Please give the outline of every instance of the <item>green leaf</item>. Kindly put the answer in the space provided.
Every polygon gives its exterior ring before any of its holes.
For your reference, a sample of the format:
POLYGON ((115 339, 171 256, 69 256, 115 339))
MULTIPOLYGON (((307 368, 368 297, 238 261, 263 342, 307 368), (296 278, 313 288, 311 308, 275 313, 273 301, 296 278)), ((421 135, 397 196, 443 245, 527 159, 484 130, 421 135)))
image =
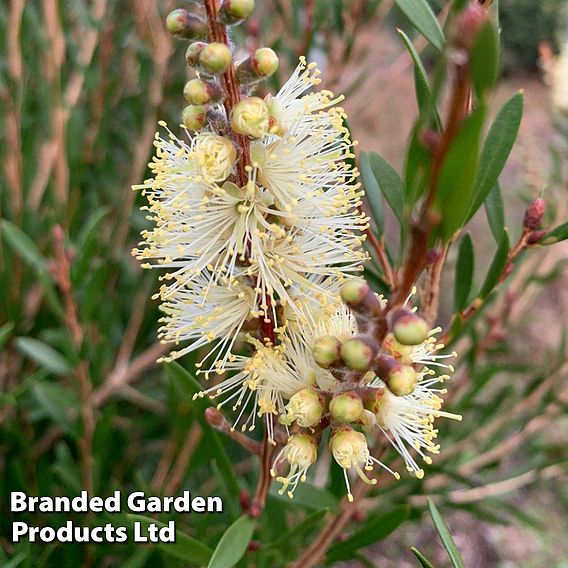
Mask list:
POLYGON ((7 322, 1 327, 0 328, 0 348, 2 348, 6 343, 10 337, 15 326, 13 322, 7 322))
POLYGON ((568 239, 568 221, 556 227, 546 234, 544 238, 541 242, 541 244, 546 245, 550 245, 568 239))
POLYGON ((471 74, 472 82, 475 92, 479 98, 483 98, 496 82, 498 77, 500 63, 499 58, 499 40, 498 31, 494 21, 489 19, 479 31, 476 37, 471 53, 471 74))
POLYGON ((270 496, 280 501, 297 506, 301 506, 310 509, 318 509, 327 508, 333 511, 337 511, 339 504, 338 500, 331 492, 324 488, 314 486, 310 483, 304 483, 298 485, 294 493, 294 498, 292 502, 286 494, 282 495, 278 494, 278 489, 274 484, 270 490, 270 496))
POLYGON ((21 257, 29 265, 35 268, 36 270, 47 271, 47 266, 44 258, 32 239, 19 228, 15 225, 6 220, 2 220, 2 230, 5 240, 21 257))
POLYGON ((465 120, 454 140, 441 167, 436 196, 437 205, 442 215, 441 233, 443 238, 447 240, 465 223, 474 192, 474 185, 478 164, 480 139, 486 111, 484 106, 480 106, 465 120))
POLYGON ((449 555, 454 568, 465 568, 465 565, 458 549, 452 537, 449 529, 442 518, 437 508, 434 504, 431 499, 428 499, 428 505, 431 516, 437 531, 444 546, 449 555))
POLYGON ((430 561, 416 548, 412 546, 411 550, 418 560, 419 561, 422 568, 434 568, 430 561))
POLYGON ((503 199, 498 182, 495 185, 488 195, 484 202, 487 219, 494 238, 497 243, 499 243, 505 227, 505 219, 503 199))
POLYGON ((255 521, 247 515, 243 515, 228 527, 218 544, 208 564, 208 568, 233 568, 245 553, 254 531, 255 527, 255 521))
POLYGON ((7 562, 3 563, 2 566, 4 568, 16 568, 21 565, 21 564, 27 557, 25 553, 21 553, 11 559, 7 562))
POLYGON ((371 168, 368 154, 364 152, 360 156, 360 163, 361 175, 365 190, 365 196, 370 208, 372 217, 380 234, 384 234, 384 215, 383 210, 382 197, 379 185, 371 168))
POLYGON ((43 368, 55 374, 66 374, 71 372, 73 367, 69 361, 60 353, 48 345, 39 340, 28 337, 19 337, 14 341, 19 351, 34 361, 43 368))
POLYGON ((293 540, 297 536, 304 536, 306 531, 312 530, 325 516, 329 512, 329 508, 324 508, 319 510, 314 511, 306 516, 306 518, 283 535, 275 541, 263 546, 263 549, 274 548, 278 548, 285 545, 293 540))
POLYGON ((467 305, 472 288, 474 271, 474 254, 473 243, 471 237, 468 232, 462 239, 459 246, 458 254, 455 273, 454 292, 454 312, 461 312, 467 305))
POLYGON ((375 152, 367 152, 370 168, 380 189, 398 221, 403 225, 404 209, 404 185, 399 175, 389 162, 375 152))
POLYGON ((494 120, 483 145, 479 161, 479 167, 475 183, 474 196, 468 214, 468 221, 475 214, 497 182, 514 144, 520 125, 523 113, 523 92, 517 92, 502 107, 494 120))
POLYGON ((77 422, 71 418, 71 414, 78 410, 79 405, 73 394, 69 389, 64 389, 59 383, 42 382, 34 385, 30 392, 40 408, 42 414, 49 417, 60 426, 61 426, 66 433, 78 436, 79 432, 77 422))
POLYGON ((498 282, 505 268, 510 248, 508 231, 505 228, 501 241, 491 264, 479 296, 482 300, 491 292, 498 282))
MULTIPOLYGON (((426 70, 418 53, 409 37, 401 29, 396 29, 401 37, 412 59, 414 66, 414 74, 416 95, 419 108, 422 113, 430 113, 433 103, 430 85, 426 70)), ((438 129, 442 126, 437 110, 434 108, 434 120, 438 129)))
POLYGON ((426 0, 395 0, 396 4, 420 33, 436 48, 441 51, 443 48, 445 40, 443 31, 434 13, 426 0))
POLYGON ((408 506, 400 506, 386 513, 372 516, 367 519, 361 528, 345 541, 335 544, 330 548, 326 557, 326 564, 343 560, 349 560, 355 551, 363 547, 369 546, 385 538, 390 534, 408 518, 409 510, 408 506))
MULTIPOLYGON (((155 545, 159 550, 169 555, 186 561, 199 566, 205 566, 211 557, 213 551, 207 546, 196 539, 176 529, 176 538, 174 543, 159 543, 155 545)), ((132 525, 137 521, 145 531, 149 525, 154 524, 159 528, 167 526, 166 524, 146 516, 134 514, 125 515, 132 525)))

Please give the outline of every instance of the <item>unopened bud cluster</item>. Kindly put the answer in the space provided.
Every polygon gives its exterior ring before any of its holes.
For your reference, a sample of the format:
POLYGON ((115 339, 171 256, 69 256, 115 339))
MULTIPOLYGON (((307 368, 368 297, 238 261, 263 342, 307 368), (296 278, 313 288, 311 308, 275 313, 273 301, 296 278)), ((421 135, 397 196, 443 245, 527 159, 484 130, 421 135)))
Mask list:
MULTIPOLYGON (((270 97, 266 100, 256 97, 247 96, 251 88, 275 73, 279 63, 278 57, 274 51, 267 47, 260 48, 242 61, 235 64, 231 50, 225 43, 204 41, 207 36, 208 26, 206 17, 197 5, 195 14, 185 9, 176 9, 167 16, 166 25, 171 34, 178 38, 194 40, 188 47, 186 53, 186 61, 196 72, 197 78, 191 80, 185 85, 183 94, 189 104, 182 113, 182 123, 188 130, 199 131, 216 118, 214 107, 223 103, 228 94, 223 76, 234 66, 234 78, 245 96, 236 102, 228 118, 233 133, 259 139, 269 133, 282 135, 285 130, 270 103, 270 97)), ((254 9, 254 0, 224 0, 219 7, 217 16, 220 23, 227 26, 235 26, 251 15, 254 9)))

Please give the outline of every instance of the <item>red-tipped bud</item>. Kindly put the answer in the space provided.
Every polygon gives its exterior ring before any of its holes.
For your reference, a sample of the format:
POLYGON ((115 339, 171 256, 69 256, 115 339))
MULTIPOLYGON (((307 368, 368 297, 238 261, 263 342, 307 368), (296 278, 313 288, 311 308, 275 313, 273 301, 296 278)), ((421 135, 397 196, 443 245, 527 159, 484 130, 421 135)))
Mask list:
POLYGON ((270 76, 277 70, 279 63, 278 57, 272 49, 268 48, 259 48, 252 55, 240 63, 236 70, 236 79, 241 84, 251 84, 264 79, 270 76))
POLYGON ((488 15, 485 9, 476 1, 471 1, 458 15, 455 22, 455 26, 453 36, 454 40, 454 44, 458 47, 469 51, 473 46, 476 38, 479 32, 488 19, 488 15))
POLYGON ((205 73, 211 75, 217 75, 225 72, 231 63, 232 57, 230 50, 227 45, 219 42, 212 42, 199 51, 197 62, 199 69, 205 73))
POLYGON ((418 381, 418 376, 413 367, 400 364, 398 364, 392 367, 385 381, 389 390, 396 396, 406 396, 413 393, 418 381))
POLYGON ((536 229, 540 223, 544 215, 545 211, 545 201, 541 198, 536 198, 527 208, 524 218, 524 227, 531 231, 536 229))
POLYGON ((217 83, 213 81, 204 81, 200 79, 193 79, 188 81, 184 87, 183 93, 188 103, 195 105, 201 105, 220 102, 223 98, 223 91, 217 83))
POLYGON ((344 342, 341 348, 341 357, 346 366, 353 370, 364 372, 370 365, 377 352, 377 348, 375 344, 365 338, 355 337, 344 342))
POLYGON ((418 345, 424 341, 428 336, 430 328, 426 321, 409 310, 403 309, 399 309, 389 313, 389 325, 396 340, 403 345, 418 345))
POLYGON ((547 232, 542 230, 537 230, 533 231, 528 235, 526 239, 527 245, 532 246, 537 244, 541 242, 544 237, 546 236, 547 232))
POLYGON ((224 0, 219 11, 219 17, 221 21, 227 25, 237 25, 252 14, 254 10, 255 4, 255 0, 224 0))
POLYGON ((207 118, 207 113, 205 107, 198 105, 190 105, 185 107, 182 113, 182 123, 188 130, 195 131, 201 130, 205 125, 207 118))
POLYGON ((209 44, 205 42, 198 41, 193 43, 188 46, 186 53, 186 60, 189 66, 193 67, 197 67, 199 53, 209 44))
POLYGON ((330 403, 330 410, 331 418, 340 422, 347 423, 357 422, 360 419, 364 409, 362 399, 356 392, 344 392, 333 397, 330 403))
POLYGON ((180 8, 169 13, 166 20, 166 27, 169 33, 178 38, 187 39, 196 39, 206 37, 208 29, 207 23, 204 19, 185 10, 180 8))
POLYGON ((312 348, 312 354, 317 364, 321 367, 327 369, 339 362, 341 350, 341 343, 338 338, 330 335, 326 335, 318 338, 315 342, 312 348))

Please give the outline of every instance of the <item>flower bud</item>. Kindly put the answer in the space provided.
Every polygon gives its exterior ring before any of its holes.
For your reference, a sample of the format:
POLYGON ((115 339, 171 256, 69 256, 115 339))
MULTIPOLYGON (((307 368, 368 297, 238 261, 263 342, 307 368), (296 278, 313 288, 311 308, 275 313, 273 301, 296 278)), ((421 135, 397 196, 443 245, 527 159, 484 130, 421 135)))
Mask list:
POLYGON ((402 309, 392 312, 389 319, 393 334, 397 342, 403 345, 418 345, 427 339, 430 328, 426 321, 409 310, 402 309))
POLYGON ((536 198, 527 208, 524 218, 524 227, 529 230, 536 230, 544 215, 545 211, 545 201, 541 198, 536 198))
POLYGON ((473 46, 476 38, 479 32, 488 19, 488 15, 485 9, 481 6, 477 0, 473 0, 460 12, 456 18, 454 32, 453 36, 454 40, 454 44, 458 47, 469 51, 473 46))
POLYGON ((316 426, 320 421, 322 417, 324 409, 324 401, 322 396, 311 388, 304 388, 293 395, 285 407, 286 415, 280 417, 280 422, 289 426, 294 420, 300 426, 306 428, 316 426))
POLYGON ((339 339, 331 335, 326 335, 320 337, 316 340, 312 349, 312 354, 317 364, 321 367, 326 369, 332 366, 339 361, 341 350, 341 343, 339 339))
POLYGON ((397 364, 391 369, 385 381, 389 390, 396 396, 406 396, 413 393, 418 381, 418 375, 412 366, 397 364))
POLYGON ((380 402, 384 395, 384 388, 368 388, 365 394, 364 401, 364 408, 373 413, 373 414, 377 414, 380 409, 380 402))
POLYGON ((345 304, 350 307, 354 307, 360 304, 369 292, 370 290, 369 285, 364 280, 357 278, 351 278, 344 284, 343 284, 340 290, 341 297, 345 304))
POLYGON ((540 230, 533 230, 527 237, 526 241, 529 246, 535 245, 541 242, 542 240, 546 235, 546 231, 540 230))
POLYGON ((331 418, 338 421, 346 423, 350 423, 358 421, 360 419, 364 409, 362 400, 358 394, 354 392, 344 392, 333 397, 330 403, 330 410, 331 418))
POLYGON ((197 136, 193 148, 192 148, 201 172, 204 178, 209 181, 219 182, 224 180, 229 176, 237 158, 237 152, 234 146, 230 140, 216 134, 207 132, 197 136))
POLYGON ((201 130, 204 126, 206 122, 207 117, 207 113, 205 107, 198 105, 189 105, 185 107, 182 113, 182 122, 188 130, 196 131, 201 130))
POLYGON ((261 99, 257 97, 249 97, 243 99, 234 107, 230 122, 232 128, 236 133, 250 136, 254 138, 261 138, 267 134, 269 128, 268 111, 265 102, 261 99))
POLYGON ((270 76, 277 70, 279 62, 278 57, 272 49, 268 48, 260 48, 255 51, 255 53, 243 61, 237 66, 236 73, 236 80, 243 85, 255 83, 270 76))
POLYGON ((192 14, 185 9, 180 8, 169 13, 166 20, 166 27, 169 33, 176 37, 184 39, 195 39, 203 37, 206 37, 208 29, 207 22, 203 19, 196 15, 192 14))
POLYGON ((208 44, 200 50, 197 59, 198 68, 205 73, 211 75, 217 75, 225 72, 231 64, 232 56, 230 50, 227 45, 219 42, 213 42, 208 44))
POLYGON ((219 11, 219 20, 227 25, 235 25, 241 22, 252 14, 254 10, 255 4, 254 0, 224 0, 219 11))
POLYGON ((353 370, 359 371, 363 371, 368 368, 376 354, 376 350, 371 343, 360 338, 355 337, 344 342, 341 348, 341 357, 347 367, 353 370))
POLYGON ((220 102, 223 98, 223 92, 217 83, 210 81, 204 81, 200 79, 192 79, 185 84, 183 92, 185 98, 190 104, 197 105, 201 105, 220 102))
POLYGON ((193 43, 189 45, 186 51, 186 60, 189 66, 196 67, 198 63, 198 58, 200 53, 208 44, 205 42, 198 41, 193 43))

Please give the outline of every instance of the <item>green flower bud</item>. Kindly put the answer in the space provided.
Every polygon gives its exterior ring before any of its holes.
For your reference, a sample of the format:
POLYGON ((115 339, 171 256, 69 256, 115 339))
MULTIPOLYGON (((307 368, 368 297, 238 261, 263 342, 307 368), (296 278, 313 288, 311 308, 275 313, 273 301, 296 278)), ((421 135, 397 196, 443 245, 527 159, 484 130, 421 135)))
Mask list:
POLYGON ((312 352, 314 359, 319 366, 327 369, 339 361, 341 350, 341 343, 339 339, 330 335, 326 335, 318 338, 315 342, 312 348, 312 352))
POLYGON ((236 133, 250 136, 254 138, 260 138, 264 136, 268 133, 269 123, 268 111, 265 102, 261 99, 257 97, 249 97, 243 99, 234 107, 231 119, 231 127, 236 133))
POLYGON ((346 423, 350 423, 358 421, 361 417, 364 409, 362 400, 356 392, 344 392, 333 397, 330 403, 330 412, 332 419, 346 423))
POLYGON ((413 367, 405 365, 395 365, 390 371, 386 381, 388 389, 396 396, 406 396, 412 394, 416 387, 418 380, 418 376, 413 367))
POLYGON ((240 63, 236 70, 236 78, 239 83, 244 84, 249 84, 257 82, 270 76, 277 70, 279 63, 278 57, 272 49, 268 48, 260 48, 252 55, 240 63))
POLYGON ((252 14, 254 10, 255 4, 254 0, 224 0, 219 11, 219 17, 221 21, 227 25, 235 25, 241 22, 252 14))
POLYGON ((350 278, 346 283, 341 286, 340 293, 343 301, 349 306, 356 306, 363 300, 370 290, 369 286, 364 280, 357 278, 350 278))
POLYGON ((300 426, 306 428, 316 426, 321 420, 324 410, 324 401, 321 395, 312 389, 308 388, 304 388, 293 395, 285 407, 287 415, 279 417, 282 424, 290 425, 294 420, 300 426))
POLYGON ((393 320, 393 328, 392 330, 396 341, 403 345, 418 345, 427 339, 430 328, 425 320, 413 313, 407 313, 393 320))
POLYGON ((200 50, 197 59, 198 67, 204 72, 211 75, 215 75, 223 73, 227 70, 231 63, 232 58, 230 50, 225 44, 218 42, 212 42, 200 50))
POLYGON ((198 105, 189 105, 185 107, 182 113, 182 121, 185 126, 188 130, 196 131, 201 130, 204 126, 206 122, 207 117, 207 113, 205 107, 198 105))
POLYGON ((371 363, 377 351, 367 342, 359 338, 351 338, 344 342, 341 348, 341 357, 347 367, 357 371, 365 371, 371 363))
POLYGON ((189 66, 196 67, 198 62, 198 58, 200 53, 208 44, 205 42, 194 42, 188 46, 186 53, 186 60, 189 66))
POLYGON ((184 39, 195 39, 207 36, 208 26, 206 21, 198 16, 191 13, 184 9, 176 9, 169 13, 166 20, 166 27, 169 33, 176 37, 184 39))
POLYGON ((185 84, 183 92, 184 96, 189 103, 195 105, 200 105, 212 103, 216 103, 222 100, 223 96, 222 90, 216 83, 209 81, 204 81, 200 79, 192 79, 185 84))

